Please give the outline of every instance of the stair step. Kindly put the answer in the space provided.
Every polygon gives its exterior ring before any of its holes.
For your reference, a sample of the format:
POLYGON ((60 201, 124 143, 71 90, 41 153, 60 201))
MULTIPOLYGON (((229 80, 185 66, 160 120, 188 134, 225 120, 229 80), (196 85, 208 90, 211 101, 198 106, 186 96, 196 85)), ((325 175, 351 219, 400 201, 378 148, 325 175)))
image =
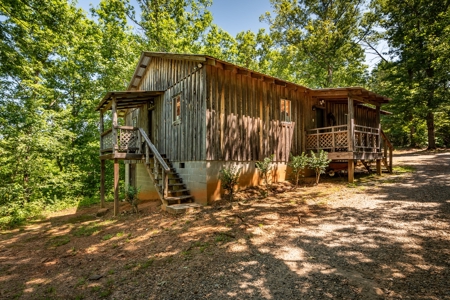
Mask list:
POLYGON ((175 196, 171 197, 167 197, 163 200, 170 201, 175 201, 187 199, 192 198, 192 196, 190 195, 184 195, 182 196, 175 196))
POLYGON ((177 190, 169 190, 168 193, 174 193, 183 192, 187 192, 190 190, 186 189, 181 189, 177 190))
POLYGON ((184 213, 190 211, 201 209, 203 206, 199 204, 195 203, 182 203, 184 204, 180 204, 170 205, 166 207, 166 211, 172 214, 179 214, 184 213))
MULTIPOLYGON (((182 178, 178 177, 173 177, 175 178, 168 178, 168 180, 177 180, 182 181, 182 178)), ((159 181, 163 179, 161 178, 158 178, 154 180, 159 181)))
MULTIPOLYGON (((185 184, 183 183, 170 183, 168 184, 169 188, 171 186, 183 186, 184 188, 185 184)), ((159 187, 162 187, 162 185, 160 184, 156 185, 159 187)))

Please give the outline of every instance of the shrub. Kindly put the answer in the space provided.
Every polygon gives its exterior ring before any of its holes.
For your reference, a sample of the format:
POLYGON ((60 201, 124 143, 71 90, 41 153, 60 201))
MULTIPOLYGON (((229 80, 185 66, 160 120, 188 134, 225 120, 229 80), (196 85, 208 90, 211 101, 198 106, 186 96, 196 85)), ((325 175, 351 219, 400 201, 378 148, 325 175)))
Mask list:
POLYGON ((325 173, 325 171, 329 164, 331 160, 329 159, 328 158, 328 154, 322 150, 320 150, 317 154, 317 156, 312 150, 308 161, 308 167, 314 170, 316 174, 316 186, 319 182, 320 176, 321 173, 325 173))
POLYGON ((292 173, 294 174, 295 180, 295 185, 298 185, 299 178, 301 174, 308 165, 308 157, 303 151, 302 154, 297 156, 290 155, 290 161, 288 164, 292 169, 292 173))
POLYGON ((236 166, 225 167, 225 165, 219 172, 219 178, 221 182, 222 189, 228 193, 230 202, 234 201, 233 200, 234 194, 234 187, 238 184, 241 168, 239 168, 238 170, 236 166))
POLYGON ((130 203, 131 207, 132 205, 133 212, 138 213, 138 198, 137 196, 140 191, 140 189, 138 188, 136 188, 130 185, 126 188, 125 189, 125 200, 130 203))
POLYGON ((256 169, 260 172, 263 179, 267 190, 269 186, 268 175, 268 174, 272 168, 271 164, 273 159, 274 155, 271 155, 271 156, 264 158, 263 161, 257 161, 255 164, 256 169))

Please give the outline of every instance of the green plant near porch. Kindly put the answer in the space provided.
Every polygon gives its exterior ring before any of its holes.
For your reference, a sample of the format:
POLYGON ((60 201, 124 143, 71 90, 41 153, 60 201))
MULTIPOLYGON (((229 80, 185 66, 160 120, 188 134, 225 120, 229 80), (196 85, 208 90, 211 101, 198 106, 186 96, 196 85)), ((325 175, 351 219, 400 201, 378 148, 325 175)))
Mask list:
POLYGON ((331 161, 328 157, 328 155, 326 151, 320 150, 316 155, 312 150, 308 159, 308 167, 314 170, 316 175, 316 180, 315 184, 317 185, 319 182, 320 178, 320 174, 325 173, 325 171, 331 161))
POLYGON ((256 169, 261 173, 261 177, 263 178, 266 188, 266 190, 267 192, 269 188, 269 184, 268 175, 272 168, 272 164, 271 166, 274 156, 275 155, 269 155, 271 156, 265 158, 261 161, 257 161, 255 164, 256 169))
POLYGON ((132 205, 133 212, 138 213, 138 204, 139 200, 137 196, 139 194, 140 190, 139 188, 136 188, 130 185, 131 186, 129 186, 125 188, 125 200, 130 203, 131 207, 132 205))
POLYGON ((222 189, 226 192, 228 193, 229 199, 231 203, 233 201, 234 193, 234 189, 237 184, 238 185, 241 168, 238 169, 236 166, 232 166, 226 167, 224 166, 219 172, 219 178, 221 182, 222 189))
POLYGON ((302 174, 303 177, 305 175, 301 173, 308 167, 308 163, 309 159, 307 155, 303 152, 301 153, 303 154, 296 156, 292 155, 292 152, 290 155, 290 162, 287 164, 292 168, 292 172, 294 176, 295 180, 295 185, 298 185, 299 178, 302 174))

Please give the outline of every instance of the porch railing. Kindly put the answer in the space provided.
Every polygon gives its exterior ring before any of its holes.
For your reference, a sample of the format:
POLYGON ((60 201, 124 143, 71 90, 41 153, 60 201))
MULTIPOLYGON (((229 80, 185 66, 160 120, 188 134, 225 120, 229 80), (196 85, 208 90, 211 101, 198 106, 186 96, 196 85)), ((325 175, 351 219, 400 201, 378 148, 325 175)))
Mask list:
POLYGON ((101 134, 101 152, 112 152, 116 151, 121 152, 134 152, 138 151, 139 147, 139 139, 138 132, 139 128, 130 126, 114 126, 117 133, 117 143, 115 143, 116 138, 115 137, 112 128, 105 131, 101 134))
POLYGON ((378 128, 369 127, 358 125, 354 125, 352 138, 348 140, 348 125, 342 125, 338 126, 309 129, 306 133, 306 150, 323 150, 331 152, 346 152, 353 148, 355 152, 381 152, 380 143, 380 129, 378 128), (352 143, 351 147, 349 147, 349 143, 352 143))
POLYGON ((380 145, 380 129, 378 128, 369 127, 358 125, 354 125, 354 148, 356 152, 381 152, 380 145))
POLYGON ((169 166, 148 137, 144 130, 141 128, 129 126, 116 126, 101 133, 101 153, 105 154, 110 153, 124 152, 129 153, 142 154, 145 160, 146 166, 152 170, 150 174, 154 183, 160 187, 157 190, 162 199, 167 198, 169 174, 171 170, 169 166), (158 181, 161 184, 157 184, 158 181))
POLYGON ((342 125, 340 126, 334 126, 328 127, 318 128, 307 130, 306 139, 306 150, 319 150, 321 149, 326 150, 333 152, 338 151, 345 151, 348 147, 348 140, 347 136, 348 134, 347 125, 342 125))

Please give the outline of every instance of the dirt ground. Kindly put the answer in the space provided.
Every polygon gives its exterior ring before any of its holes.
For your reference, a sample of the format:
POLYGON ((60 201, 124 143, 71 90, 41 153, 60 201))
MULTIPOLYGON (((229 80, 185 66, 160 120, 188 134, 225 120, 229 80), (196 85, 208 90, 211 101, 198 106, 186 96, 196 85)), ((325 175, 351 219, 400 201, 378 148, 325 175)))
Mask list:
MULTIPOLYGON (((348 184, 344 177, 330 178, 324 177, 319 187, 304 183, 295 189, 290 183, 279 183, 266 199, 261 199, 261 190, 251 189, 238 193, 238 202, 231 206, 223 202, 183 216, 171 216, 159 210, 158 202, 141 203, 139 215, 127 213, 115 218, 109 213, 102 217, 96 217, 97 207, 59 212, 45 219, 11 231, 3 231, 0 236, 0 299, 286 299, 450 299, 450 152, 396 152, 394 163, 397 167, 394 175, 380 175, 358 174, 355 184, 348 184)), ((131 211, 130 207, 123 202, 122 210, 131 211)))

